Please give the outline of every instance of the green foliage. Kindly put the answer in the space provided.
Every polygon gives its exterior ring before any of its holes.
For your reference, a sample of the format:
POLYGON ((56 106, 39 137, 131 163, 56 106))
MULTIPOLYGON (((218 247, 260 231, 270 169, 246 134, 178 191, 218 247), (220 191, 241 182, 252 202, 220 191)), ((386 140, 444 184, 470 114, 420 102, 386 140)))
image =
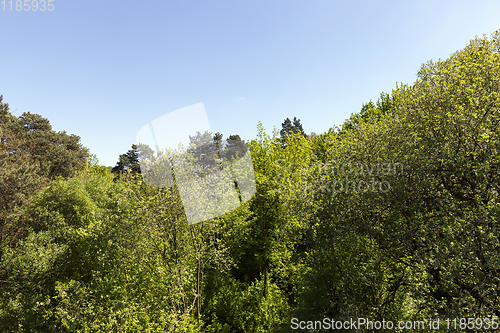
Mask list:
POLYGON ((41 165, 32 163, 29 152, 22 148, 28 144, 23 137, 19 119, 10 114, 8 104, 3 102, 3 96, 0 96, 0 218, 5 218, 17 208, 22 206, 26 203, 29 196, 33 194, 44 185, 45 181, 41 165))
POLYGON ((270 332, 291 331, 290 318, 305 320, 367 318, 374 320, 427 320, 431 318, 499 318, 500 214, 500 31, 489 38, 478 38, 446 60, 424 63, 413 86, 399 85, 390 93, 382 93, 376 104, 370 101, 340 127, 319 135, 305 136, 299 120, 287 121, 269 136, 259 122, 257 138, 249 143, 257 192, 249 200, 227 211, 224 200, 214 202, 215 195, 202 185, 213 173, 228 167, 232 176, 243 176, 250 170, 229 165, 249 153, 239 135, 230 136, 224 146, 222 134, 197 133, 184 155, 167 152, 156 153, 143 145, 133 145, 129 153, 121 155, 115 171, 132 171, 118 178, 92 156, 85 158, 77 138, 53 132, 47 119, 27 113, 18 118, 10 115, 7 104, 0 102, 0 332, 270 332), (140 161, 148 161, 156 176, 171 176, 171 167, 176 170, 169 186, 154 187, 136 171, 140 161), (204 213, 201 223, 188 224, 192 208, 204 213), (199 182, 182 187, 180 179, 186 175, 199 182), (215 218, 202 212, 213 212, 216 205, 225 213, 215 218), (183 201, 188 193, 192 202, 183 201))
POLYGON ((218 293, 207 305, 208 310, 212 314, 211 324, 206 327, 206 332, 269 332, 277 331, 288 322, 284 320, 288 315, 288 306, 285 295, 276 285, 272 284, 266 287, 264 285, 264 278, 248 284, 230 278, 219 282, 220 286, 218 293), (264 298, 264 290, 267 290, 267 294, 264 298))
POLYGON ((73 176, 77 171, 82 169, 85 164, 88 154, 87 149, 81 146, 79 137, 75 135, 69 135, 64 132, 54 132, 48 120, 36 114, 24 113, 18 118, 10 114, 8 104, 3 104, 0 98, 0 103, 2 103, 0 114, 1 136, 1 146, 0 150, 2 154, 8 156, 9 160, 13 162, 25 160, 40 167, 41 175, 46 177, 53 178, 58 176, 69 177, 73 176))
POLYGON ((23 163, 9 163, 7 157, 3 156, 0 156, 0 211, 3 217, 17 207, 21 207, 26 203, 29 196, 33 194, 44 185, 44 179, 38 175, 39 167, 25 162, 23 163))
POLYGON ((415 238, 414 251, 429 280, 428 292, 433 296, 430 301, 443 306, 441 311, 451 315, 472 314, 476 316, 500 315, 498 307, 498 276, 499 262, 497 258, 499 229, 498 224, 499 162, 500 60, 498 32, 490 39, 477 37, 464 49, 453 54, 448 60, 425 64, 419 73, 420 80, 412 88, 401 91, 401 99, 405 105, 401 107, 402 118, 395 131, 406 134, 409 139, 395 150, 408 165, 408 173, 415 179, 411 184, 420 184, 412 199, 414 214, 421 224, 413 226, 415 238), (431 243, 440 244, 440 251, 436 251, 431 243), (420 209, 414 206, 420 204, 420 209))
POLYGON ((398 89, 397 87, 391 94, 384 92, 381 93, 379 98, 375 104, 371 99, 369 103, 363 103, 361 109, 358 113, 351 114, 350 118, 343 123, 338 130, 343 133, 351 130, 363 124, 368 123, 373 123, 380 122, 384 116, 390 114, 392 109, 393 109, 397 106, 399 102, 397 98, 395 98, 395 93, 398 89))
POLYGON ((283 143, 285 143, 289 135, 294 134, 299 134, 303 136, 303 137, 307 137, 300 122, 300 119, 295 118, 294 116, 293 122, 288 118, 286 118, 284 122, 282 124, 282 128, 280 132, 281 140, 282 138, 283 143))
POLYGON ((301 209, 312 204, 304 194, 307 193, 307 179, 302 178, 301 169, 308 165, 311 152, 309 142, 299 133, 290 135, 287 145, 284 149, 275 130, 273 137, 268 136, 265 131, 260 123, 258 138, 250 143, 257 186, 257 192, 255 198, 250 205, 255 217, 251 226, 254 242, 250 251, 255 253, 257 272, 249 267, 245 272, 255 272, 253 276, 262 274, 267 284, 269 274, 271 281, 275 281, 280 288, 287 291, 291 303, 295 302, 295 295, 298 281, 302 272, 301 256, 298 249, 300 240, 304 237, 303 232, 307 228, 308 218, 308 211, 301 209))
MULTIPOLYGON (((30 254, 39 240, 31 235, 21 242, 27 235, 27 228, 29 221, 23 211, 35 193, 42 189, 52 179, 59 177, 71 177, 84 167, 88 155, 87 150, 79 144, 80 138, 74 135, 68 135, 64 132, 53 132, 48 120, 38 115, 28 113, 24 113, 19 117, 15 117, 10 113, 8 104, 3 102, 3 96, 0 96, 0 283, 3 294, 4 285, 11 286, 16 290, 15 283, 11 283, 10 278, 23 279, 26 275, 14 273, 9 265, 22 264, 19 258, 33 263, 32 267, 36 267, 36 260, 31 259, 30 254), (18 254, 13 254, 12 250, 17 243, 19 248, 27 247, 27 253, 20 253, 17 259, 12 259, 18 254)), ((56 245, 46 251, 41 249, 38 255, 45 258, 59 253, 56 245)), ((18 313, 18 318, 24 318, 31 313, 27 310, 22 313, 18 313)), ((42 271, 47 269, 47 263, 42 261, 40 271, 36 276, 42 271)), ((46 240, 51 239, 52 234, 41 235, 46 240)), ((24 272, 30 271, 27 267, 24 272)), ((30 304, 26 299, 25 304, 30 304)))
POLYGON ((300 313, 311 318, 319 314, 332 317, 369 316, 376 318, 416 319, 420 316, 463 317, 481 317, 498 316, 498 250, 499 246, 498 211, 499 92, 500 64, 498 38, 484 39, 473 40, 470 45, 447 60, 425 64, 419 74, 420 80, 410 87, 402 86, 394 90, 388 99, 390 107, 387 112, 370 104, 364 106, 362 115, 353 117, 339 132, 330 132, 326 138, 328 157, 320 156, 331 165, 322 168, 320 181, 314 183, 315 202, 323 202, 317 216, 318 225, 311 262, 312 271, 305 279, 300 313), (388 191, 370 191, 348 190, 331 192, 339 180, 355 182, 386 181, 390 186, 388 191), (367 172, 379 163, 403 166, 396 172, 367 172), (359 171, 339 173, 336 166, 342 166, 359 171), (367 166, 362 173, 359 166, 367 166), (306 311, 314 307, 314 313, 306 311))
POLYGON ((119 156, 119 160, 115 166, 110 170, 114 173, 120 173, 126 171, 133 173, 141 173, 140 165, 139 161, 140 157, 143 153, 141 148, 145 146, 140 146, 133 144, 130 150, 126 153, 119 156))
POLYGON ((123 209, 123 186, 114 183, 109 176, 95 172, 94 167, 90 166, 77 178, 55 180, 44 190, 37 194, 27 209, 24 219, 30 233, 13 248, 8 248, 4 256, 2 265, 8 273, 8 277, 2 289, 6 296, 1 298, 4 303, 1 323, 3 331, 9 328, 15 331, 32 331, 36 330, 51 331, 58 327, 56 318, 52 315, 57 308, 56 293, 56 285, 61 282, 75 280, 91 284, 93 277, 93 272, 101 270, 101 256, 95 255, 104 250, 105 238, 99 231, 104 221, 108 221, 118 217, 123 209), (23 306, 21 308, 13 302, 16 298, 23 306))

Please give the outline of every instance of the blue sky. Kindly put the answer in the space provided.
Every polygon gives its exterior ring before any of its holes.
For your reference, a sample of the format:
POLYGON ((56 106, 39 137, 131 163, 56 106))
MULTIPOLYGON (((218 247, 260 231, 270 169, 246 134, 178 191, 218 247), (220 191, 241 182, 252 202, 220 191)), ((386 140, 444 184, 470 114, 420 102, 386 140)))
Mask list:
POLYGON ((359 110, 362 104, 395 87, 397 82, 412 84, 422 63, 447 57, 477 35, 488 34, 500 28, 500 1, 334 1, 330 0, 290 1, 147 0, 141 1, 53 0, 54 11, 15 11, 0 3, 1 53, 0 92, 17 117, 25 111, 40 114, 49 119, 55 130, 79 135, 83 144, 105 165, 115 165, 119 155, 129 150, 140 128, 155 118, 184 107, 203 102, 213 131, 228 135, 239 134, 245 141, 255 138, 258 121, 262 121, 269 133, 287 118, 299 117, 306 132, 324 132, 359 110))

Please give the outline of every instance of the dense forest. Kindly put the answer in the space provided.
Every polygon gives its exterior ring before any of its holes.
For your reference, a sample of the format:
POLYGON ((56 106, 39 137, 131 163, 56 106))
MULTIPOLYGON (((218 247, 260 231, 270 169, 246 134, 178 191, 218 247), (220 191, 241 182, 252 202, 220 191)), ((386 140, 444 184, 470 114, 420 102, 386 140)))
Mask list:
MULTIPOLYGON (((287 120, 269 135, 260 123, 256 139, 245 142, 232 132, 224 149, 217 146, 223 134, 200 133, 194 140, 212 142, 222 161, 234 161, 251 155, 256 187, 255 193, 232 210, 199 223, 189 223, 178 186, 166 187, 152 186, 141 172, 140 163, 151 153, 138 142, 112 168, 101 165, 75 135, 53 131, 48 119, 27 112, 16 118, 9 110, 9 105, 0 97, 0 332, 251 332, 328 331, 334 329, 316 325, 326 317, 340 321, 364 318, 374 321, 442 321, 439 330, 427 326, 419 331, 474 331, 458 319, 473 318, 494 332, 500 312, 500 30, 487 37, 478 37, 445 60, 425 62, 412 85, 401 84, 366 104, 341 125, 321 134, 306 134, 299 119, 287 120), (455 328, 444 323, 457 318, 455 328)), ((219 167, 216 159, 202 162, 203 171, 219 167)), ((377 329, 351 326, 346 331, 372 331, 377 329)), ((201 153, 194 148, 186 153, 191 157, 201 153)))

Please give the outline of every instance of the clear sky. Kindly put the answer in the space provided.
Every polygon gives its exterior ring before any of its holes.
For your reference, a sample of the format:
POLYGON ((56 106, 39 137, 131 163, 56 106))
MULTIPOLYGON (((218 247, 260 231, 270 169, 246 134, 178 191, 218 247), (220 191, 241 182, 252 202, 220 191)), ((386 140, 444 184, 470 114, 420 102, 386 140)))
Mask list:
POLYGON ((11 11, 8 1, 0 6, 1 52, 0 92, 17 117, 27 110, 49 119, 55 130, 79 135, 83 144, 105 165, 115 165, 120 153, 125 153, 134 142, 137 132, 151 120, 181 108, 203 102, 213 131, 223 133, 226 139, 230 134, 239 134, 245 141, 255 138, 258 121, 262 121, 269 133, 275 125, 278 129, 285 118, 299 117, 306 132, 321 133, 340 123, 371 99, 376 100, 382 91, 391 91, 398 82, 412 84, 422 63, 447 57, 477 35, 489 34, 500 28, 500 1, 353 1, 313 0, 289 1, 149 0, 137 1, 119 0, 53 0, 53 11, 16 11, 15 0, 11 11))

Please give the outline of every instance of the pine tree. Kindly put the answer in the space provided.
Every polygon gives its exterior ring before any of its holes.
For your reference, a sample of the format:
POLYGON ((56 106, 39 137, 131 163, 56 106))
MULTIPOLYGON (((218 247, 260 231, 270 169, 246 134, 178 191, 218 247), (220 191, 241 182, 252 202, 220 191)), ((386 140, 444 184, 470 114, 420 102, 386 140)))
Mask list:
POLYGON ((57 176, 68 177, 74 176, 76 172, 84 167, 88 157, 88 150, 80 144, 80 137, 73 135, 68 135, 65 131, 61 132, 56 132, 52 130, 49 120, 37 114, 33 114, 26 112, 18 117, 13 116, 9 111, 9 107, 7 103, 2 102, 4 96, 0 96, 0 124, 3 126, 0 134, 0 151, 7 156, 10 162, 24 161, 28 163, 39 167, 38 175, 52 179, 57 176))
POLYGON ((288 137, 291 133, 304 135, 302 136, 306 137, 308 137, 307 136, 300 122, 300 119, 295 118, 294 116, 293 122, 288 118, 286 118, 284 122, 282 124, 282 128, 280 132, 280 135, 283 142, 283 145, 286 145, 286 141, 288 137))
POLYGON ((293 122, 288 118, 285 119, 284 123, 282 123, 282 128, 280 132, 282 139, 286 139, 287 136, 292 132, 296 134, 299 133, 305 136, 306 138, 306 135, 300 122, 300 119, 295 118, 294 116, 293 122))
POLYGON ((126 154, 121 154, 117 163, 112 169, 112 173, 119 173, 125 171, 129 171, 132 173, 141 173, 139 158, 141 152, 137 145, 135 143, 130 147, 133 149, 128 150, 126 154))
POLYGON ((239 135, 230 135, 228 139, 227 140, 223 155, 224 159, 230 161, 234 158, 242 158, 246 153, 248 149, 247 146, 243 140, 242 141, 239 135))

